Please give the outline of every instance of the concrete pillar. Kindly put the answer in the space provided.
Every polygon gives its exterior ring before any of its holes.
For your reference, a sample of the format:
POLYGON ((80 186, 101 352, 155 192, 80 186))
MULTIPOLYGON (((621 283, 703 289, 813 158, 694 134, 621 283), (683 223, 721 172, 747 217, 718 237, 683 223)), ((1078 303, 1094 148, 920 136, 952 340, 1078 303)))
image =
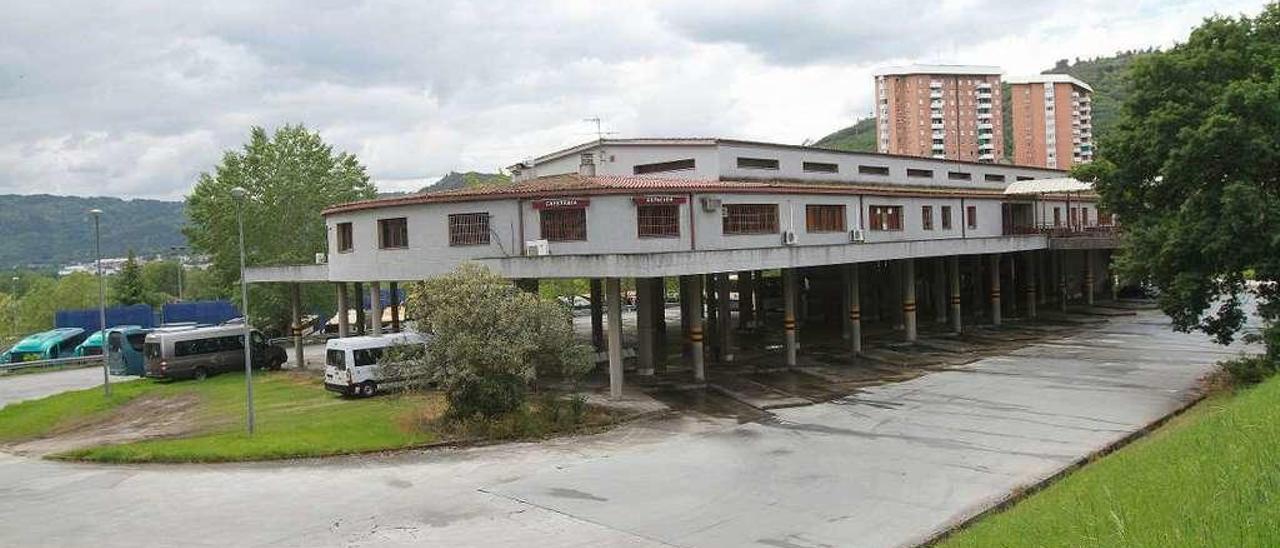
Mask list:
POLYGON ((1065 267, 1063 264, 1066 258, 1062 255, 1067 251, 1060 251, 1055 253, 1051 251, 1051 255, 1053 264, 1054 280, 1055 278, 1058 288, 1058 298, 1060 311, 1066 312, 1068 304, 1068 288, 1065 273, 1065 267))
POLYGON ((682 349, 682 357, 688 363, 691 359, 690 327, 692 323, 691 298, 690 294, 691 276, 679 276, 678 281, 678 288, 679 296, 682 349))
POLYGON ((638 338, 637 345, 638 375, 647 376, 654 374, 654 332, 652 288, 651 280, 644 278, 635 278, 637 321, 636 320, 638 338))
POLYGON ((750 329, 754 327, 755 319, 754 271, 738 271, 738 295, 739 325, 739 329, 750 329))
MULTIPOLYGON (((841 283, 840 290, 842 306, 841 310, 848 312, 851 308, 852 297, 850 291, 852 285, 850 279, 850 268, 846 265, 840 266, 840 275, 841 283)), ((841 322, 842 326, 841 336, 843 340, 850 341, 852 328, 852 320, 849 314, 843 313, 841 322)))
POLYGON ((1048 297, 1052 292, 1049 286, 1049 281, 1050 277, 1048 256, 1051 251, 1045 250, 1034 252, 1033 259, 1036 264, 1038 303, 1044 306, 1048 301, 1048 297))
POLYGON ((353 288, 356 299, 355 307, 356 311, 356 321, 357 327, 356 332, 359 336, 367 333, 367 324, 364 303, 365 296, 363 283, 355 282, 353 288))
POLYGON ((690 350, 695 381, 705 381, 703 342, 704 335, 703 330, 702 280, 704 278, 700 275, 689 276, 688 292, 690 317, 689 332, 690 350))
POLYGON ((1095 255, 1092 250, 1084 250, 1084 269, 1085 297, 1086 305, 1091 306, 1095 305, 1095 280, 1094 269, 1095 255))
POLYGON ((370 328, 369 335, 376 336, 383 334, 382 325, 382 308, 380 296, 380 282, 374 281, 369 283, 370 307, 370 328))
POLYGON ((850 326, 850 346, 851 354, 855 357, 862 352, 862 334, 860 300, 859 265, 854 264, 843 267, 847 270, 849 302, 848 314, 850 326))
POLYGON ((1106 276, 1109 281, 1109 289, 1112 302, 1117 302, 1118 298, 1119 280, 1118 276, 1114 271, 1114 250, 1108 250, 1106 254, 1106 266, 1105 270, 1106 276))
POLYGON ((797 272, 793 269, 782 269, 783 281, 784 315, 783 325, 784 329, 785 363, 788 367, 794 367, 797 363, 796 342, 797 344, 796 321, 797 298, 796 283, 797 272))
POLYGON ((719 338, 719 357, 722 362, 730 363, 734 361, 733 342, 733 330, 730 297, 730 282, 728 273, 715 274, 717 299, 717 316, 719 323, 717 334, 719 338))
POLYGON ((984 312, 987 308, 984 304, 986 303, 986 290, 983 288, 988 285, 986 276, 984 274, 984 258, 980 255, 975 255, 971 257, 971 283, 972 291, 971 300, 973 317, 979 320, 983 318, 984 312))
POLYGON ((605 351, 604 318, 604 294, 601 280, 593 277, 590 281, 590 305, 592 337, 592 343, 596 352, 600 352, 605 351))
POLYGON ((303 350, 303 342, 302 337, 300 283, 291 283, 290 290, 291 328, 295 352, 296 367, 299 369, 305 369, 305 358, 303 350))
POLYGON ((1031 251, 1023 254, 1024 270, 1024 282, 1026 290, 1026 317, 1029 319, 1035 319, 1037 315, 1037 303, 1036 280, 1035 273, 1036 269, 1035 252, 1031 251))
POLYGON ((338 329, 338 338, 350 337, 349 312, 350 308, 347 283, 343 282, 337 283, 338 329))
POLYGON ((666 303, 666 281, 663 277, 650 278, 651 290, 650 292, 653 304, 653 321, 654 337, 653 348, 655 370, 664 370, 667 356, 667 344, 666 303))
POLYGON ((753 271, 752 275, 753 291, 753 302, 755 309, 753 316, 754 323, 752 327, 758 327, 764 325, 766 321, 766 311, 764 299, 764 290, 763 271, 753 271))
POLYGON ((915 267, 914 259, 903 259, 901 268, 903 293, 902 298, 902 305, 904 322, 905 340, 909 342, 917 341, 917 329, 915 267))
POLYGON ((614 399, 621 399, 623 386, 622 325, 620 282, 618 278, 606 278, 605 283, 605 288, 607 308, 607 345, 609 374, 610 396, 614 399))
POLYGON ((401 324, 399 300, 398 295, 399 290, 398 286, 398 282, 393 281, 389 283, 389 288, 391 312, 391 332, 396 333, 401 332, 401 324))
POLYGON ((961 289, 960 278, 959 257, 954 255, 948 257, 949 267, 950 302, 951 314, 951 322, 953 331, 958 334, 962 332, 961 300, 961 289))
POLYGON ((946 324, 948 319, 947 312, 948 305, 946 267, 947 260, 943 257, 938 257, 933 261, 934 265, 934 274, 931 286, 933 293, 933 306, 935 317, 935 321, 940 324, 946 324))
POLYGON ((1002 294, 1002 300, 1006 300, 1010 318, 1018 315, 1018 302, 1019 274, 1016 267, 1016 254, 1010 254, 1007 261, 1002 257, 1001 261, 1002 273, 1007 271, 1010 290, 1007 294, 1002 294), (1005 263, 1009 265, 1007 270, 1002 267, 1005 263))
POLYGON ((902 265, 901 261, 889 261, 887 272, 890 290, 889 298, 886 299, 893 324, 894 330, 900 330, 905 328, 905 319, 901 305, 903 301, 904 292, 902 269, 902 265))
POLYGON ((720 350, 718 333, 719 325, 716 287, 714 274, 706 274, 700 280, 703 293, 703 316, 705 320, 703 324, 705 337, 704 344, 709 339, 713 359, 718 359, 720 350))
POLYGON ((991 323, 997 327, 1001 324, 1002 314, 1001 306, 1000 267, 1000 263, 1001 255, 997 253, 989 255, 990 267, 989 265, 990 281, 991 323))

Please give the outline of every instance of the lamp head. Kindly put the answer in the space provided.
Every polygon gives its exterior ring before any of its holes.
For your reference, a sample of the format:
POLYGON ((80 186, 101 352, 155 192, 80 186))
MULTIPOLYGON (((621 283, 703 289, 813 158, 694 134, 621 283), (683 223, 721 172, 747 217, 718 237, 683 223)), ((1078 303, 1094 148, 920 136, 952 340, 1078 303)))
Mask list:
POLYGON ((247 195, 247 191, 242 187, 237 186, 232 188, 230 192, 233 198, 238 201, 243 200, 246 195, 247 195))
POLYGON ((102 215, 102 210, 94 208, 96 209, 93 209, 89 210, 89 214, 93 215, 93 216, 97 217, 102 215))

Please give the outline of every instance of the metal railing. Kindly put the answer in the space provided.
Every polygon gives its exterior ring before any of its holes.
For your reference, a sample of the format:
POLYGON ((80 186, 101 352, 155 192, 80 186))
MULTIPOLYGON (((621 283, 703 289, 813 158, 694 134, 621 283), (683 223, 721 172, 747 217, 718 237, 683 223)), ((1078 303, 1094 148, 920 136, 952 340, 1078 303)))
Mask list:
POLYGON ((43 360, 39 360, 5 363, 0 364, 0 374, 21 370, 41 368, 68 367, 77 367, 100 366, 104 359, 102 355, 94 356, 80 356, 43 360))

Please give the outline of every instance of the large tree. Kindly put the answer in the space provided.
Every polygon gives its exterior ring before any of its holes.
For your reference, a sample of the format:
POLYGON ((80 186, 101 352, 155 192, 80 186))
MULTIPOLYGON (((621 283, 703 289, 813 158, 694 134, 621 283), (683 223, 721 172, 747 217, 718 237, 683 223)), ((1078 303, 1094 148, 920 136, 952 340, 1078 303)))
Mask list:
MULTIPOLYGON (((1096 180, 1105 207, 1120 215, 1126 229, 1127 248, 1121 264, 1128 274, 1157 288, 1161 307, 1171 316, 1177 329, 1205 331, 1224 343, 1234 339, 1245 324, 1247 295, 1252 294, 1267 325, 1274 325, 1280 305, 1276 290, 1280 272, 1280 4, 1272 3, 1257 17, 1216 17, 1205 20, 1184 44, 1134 60, 1130 75, 1132 87, 1116 129, 1100 143, 1104 161, 1078 171, 1096 180)), ((1280 353, 1280 338, 1275 327, 1267 328, 1268 349, 1273 357, 1280 353)))
MULTIPOLYGON (((213 173, 203 173, 186 201, 189 222, 184 231, 194 250, 211 258, 210 276, 227 294, 240 295, 234 288, 240 277, 236 219, 237 205, 231 193, 233 187, 242 187, 248 192, 243 204, 246 262, 251 266, 312 263, 316 254, 326 250, 326 227, 319 211, 333 204, 376 197, 376 193, 363 167, 352 154, 335 151, 316 134, 299 125, 279 127, 272 135, 258 126, 251 130, 249 140, 241 150, 228 150, 213 173)), ((285 287, 257 286, 251 294, 251 320, 280 328, 286 326, 289 318, 288 293, 285 287)), ((332 301, 333 288, 309 287, 305 301, 313 305, 332 301)))
POLYGON ((138 262, 134 251, 129 249, 126 261, 120 271, 112 281, 116 303, 123 305, 134 305, 148 302, 147 290, 144 286, 142 274, 142 267, 138 262))

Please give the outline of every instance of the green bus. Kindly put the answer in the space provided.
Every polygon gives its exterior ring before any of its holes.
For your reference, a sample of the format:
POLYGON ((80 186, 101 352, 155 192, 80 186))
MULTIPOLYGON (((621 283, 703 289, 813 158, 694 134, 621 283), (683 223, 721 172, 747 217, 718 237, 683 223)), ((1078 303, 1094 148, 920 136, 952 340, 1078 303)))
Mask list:
POLYGON ((77 346, 87 338, 88 334, 82 328, 58 328, 28 336, 0 355, 0 363, 12 363, 72 357, 77 346))

